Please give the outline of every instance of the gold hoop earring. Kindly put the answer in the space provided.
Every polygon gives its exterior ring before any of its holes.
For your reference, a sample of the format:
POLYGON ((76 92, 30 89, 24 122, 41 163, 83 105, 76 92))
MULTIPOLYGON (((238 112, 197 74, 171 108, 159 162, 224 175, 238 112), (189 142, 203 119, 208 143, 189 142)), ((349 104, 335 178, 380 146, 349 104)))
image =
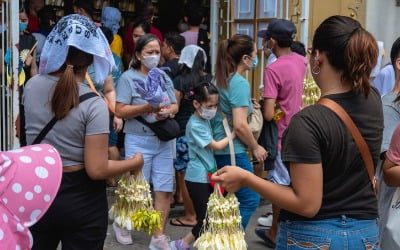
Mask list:
POLYGON ((321 72, 321 69, 318 64, 314 66, 311 70, 312 74, 317 75, 321 72))

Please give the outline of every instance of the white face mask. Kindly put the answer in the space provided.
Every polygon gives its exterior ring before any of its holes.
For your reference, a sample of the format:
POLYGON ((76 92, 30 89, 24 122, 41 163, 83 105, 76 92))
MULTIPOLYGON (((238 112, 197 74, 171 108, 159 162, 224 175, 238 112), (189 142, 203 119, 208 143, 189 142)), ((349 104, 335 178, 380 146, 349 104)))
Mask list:
POLYGON ((200 114, 200 115, 203 119, 210 120, 215 117, 217 110, 218 109, 203 109, 202 107, 200 114))
POLYGON ((159 64, 160 60, 160 55, 151 55, 149 56, 143 56, 143 58, 141 62, 150 70, 154 68, 159 64))

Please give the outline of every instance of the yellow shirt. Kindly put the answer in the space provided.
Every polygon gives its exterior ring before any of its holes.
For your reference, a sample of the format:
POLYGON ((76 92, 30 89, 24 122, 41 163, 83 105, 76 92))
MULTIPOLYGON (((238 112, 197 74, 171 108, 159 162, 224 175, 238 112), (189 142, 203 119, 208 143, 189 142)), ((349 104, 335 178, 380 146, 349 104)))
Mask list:
POLYGON ((115 34, 114 37, 113 41, 110 46, 112 52, 116 54, 118 57, 122 58, 123 52, 123 43, 121 37, 117 34, 115 34))

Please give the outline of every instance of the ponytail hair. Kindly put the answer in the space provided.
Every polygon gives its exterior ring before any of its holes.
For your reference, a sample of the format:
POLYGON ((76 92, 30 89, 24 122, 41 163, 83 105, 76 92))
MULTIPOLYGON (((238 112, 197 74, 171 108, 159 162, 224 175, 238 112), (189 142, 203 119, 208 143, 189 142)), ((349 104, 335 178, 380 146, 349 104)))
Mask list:
POLYGON ((229 87, 228 83, 228 79, 230 74, 235 72, 244 54, 245 55, 250 55, 254 50, 254 40, 250 36, 241 34, 235 34, 232 38, 223 40, 219 45, 218 50, 216 65, 216 74, 215 72, 216 86, 227 89, 229 87))
POLYGON ((70 46, 68 52, 65 64, 60 68, 63 72, 56 85, 53 95, 51 99, 51 109, 56 119, 60 120, 66 117, 71 109, 77 107, 79 104, 79 86, 75 79, 75 73, 81 73, 86 72, 88 66, 93 63, 93 55, 84 52, 74 47, 70 46))
POLYGON ((214 84, 207 82, 203 82, 196 84, 194 88, 193 89, 193 93, 192 98, 201 104, 207 101, 210 95, 218 95, 219 93, 217 88, 214 84))
POLYGON ((316 31, 313 40, 313 50, 319 50, 325 52, 329 62, 334 68, 342 73, 341 77, 343 82, 351 84, 352 90, 358 93, 362 92, 367 98, 370 92, 370 75, 377 62, 378 54, 378 48, 377 43, 373 36, 363 28, 359 22, 349 17, 341 16, 331 16, 322 22, 316 31))

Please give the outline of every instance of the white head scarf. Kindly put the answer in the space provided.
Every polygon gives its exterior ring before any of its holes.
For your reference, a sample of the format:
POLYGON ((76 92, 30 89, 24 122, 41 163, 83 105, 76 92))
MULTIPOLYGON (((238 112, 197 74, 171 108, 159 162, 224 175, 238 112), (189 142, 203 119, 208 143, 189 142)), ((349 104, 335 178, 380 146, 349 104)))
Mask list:
POLYGON ((189 45, 185 46, 181 52, 181 54, 178 63, 181 64, 185 64, 187 67, 192 68, 195 58, 198 52, 198 51, 202 51, 202 52, 204 59, 204 63, 208 62, 207 61, 207 57, 205 51, 200 47, 196 45, 189 45))
POLYGON ((108 75, 116 66, 107 40, 103 33, 92 20, 84 16, 76 14, 72 14, 64 17, 60 20, 50 33, 47 38, 41 53, 39 71, 40 74, 45 74, 55 72, 65 63, 69 46, 73 46, 80 50, 93 55, 94 59, 93 64, 95 72, 95 82, 103 82, 108 75))

